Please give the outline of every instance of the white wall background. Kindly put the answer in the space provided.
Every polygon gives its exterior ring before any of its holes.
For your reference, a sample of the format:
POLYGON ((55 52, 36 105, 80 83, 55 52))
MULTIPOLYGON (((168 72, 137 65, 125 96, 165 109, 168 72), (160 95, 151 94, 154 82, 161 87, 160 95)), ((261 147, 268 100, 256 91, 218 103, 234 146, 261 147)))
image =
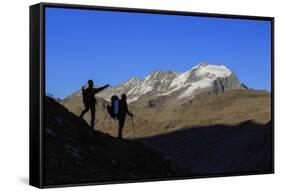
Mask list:
MULTIPOLYGON (((28 100, 28 95, 29 87, 28 83, 29 69, 29 5, 40 2, 36 0, 13 0, 8 1, 1 1, 0 12, 0 190, 7 191, 11 190, 15 191, 20 190, 37 190, 35 188, 28 186, 28 116, 28 109, 29 105, 28 100)), ((222 191, 253 190, 257 191, 266 190, 278 190, 277 187, 281 185, 280 156, 281 136, 279 128, 281 124, 280 115, 280 101, 281 93, 278 87, 281 80, 281 73, 279 63, 280 46, 281 44, 279 36, 281 33, 281 14, 279 0, 233 0, 229 1, 223 0, 133 0, 99 0, 95 1, 91 0, 59 0, 47 1, 48 2, 112 6, 139 8, 162 9, 201 12, 271 16, 275 17, 275 40, 276 56, 275 63, 276 85, 276 102, 275 106, 276 110, 276 123, 275 127, 276 173, 273 175, 264 175, 222 178, 217 178, 186 180, 143 183, 119 184, 115 185, 89 186, 69 188, 55 189, 53 190, 100 190, 104 191, 123 190, 193 190, 210 190, 222 191)))

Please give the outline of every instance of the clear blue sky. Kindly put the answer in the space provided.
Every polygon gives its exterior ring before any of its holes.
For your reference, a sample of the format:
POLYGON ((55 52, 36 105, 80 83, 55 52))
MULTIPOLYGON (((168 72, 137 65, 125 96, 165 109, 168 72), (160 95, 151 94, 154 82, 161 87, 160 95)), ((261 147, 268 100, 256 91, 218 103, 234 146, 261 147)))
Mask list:
POLYGON ((92 79, 98 87, 105 84, 115 85, 125 81, 134 76, 143 77, 156 70, 171 70, 182 72, 190 69, 199 62, 203 61, 212 64, 223 64, 235 72, 241 82, 252 88, 259 89, 266 89, 270 91, 271 83, 270 67, 271 63, 271 27, 269 21, 262 21, 182 16, 102 11, 56 8, 46 8, 46 92, 52 94, 56 97, 63 98, 78 90, 88 79, 92 79))

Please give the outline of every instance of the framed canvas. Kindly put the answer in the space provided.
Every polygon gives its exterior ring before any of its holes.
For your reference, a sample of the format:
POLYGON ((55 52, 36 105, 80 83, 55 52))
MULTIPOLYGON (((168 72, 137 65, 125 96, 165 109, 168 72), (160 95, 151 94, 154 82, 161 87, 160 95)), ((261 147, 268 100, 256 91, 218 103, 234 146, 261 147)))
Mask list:
POLYGON ((30 6, 30 185, 42 188, 65 186, 169 180, 192 178, 266 174, 274 172, 274 18, 270 17, 233 15, 142 9, 44 3, 30 6))

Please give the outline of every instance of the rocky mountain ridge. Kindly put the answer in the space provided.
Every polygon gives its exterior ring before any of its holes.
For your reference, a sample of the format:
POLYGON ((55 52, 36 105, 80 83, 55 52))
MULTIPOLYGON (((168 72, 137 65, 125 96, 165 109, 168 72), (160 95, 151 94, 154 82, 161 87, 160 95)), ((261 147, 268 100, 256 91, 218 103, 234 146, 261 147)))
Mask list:
MULTIPOLYGON (((148 99, 164 96, 172 96, 178 100, 185 99, 185 98, 192 99, 198 94, 204 92, 209 92, 213 94, 217 94, 228 90, 235 89, 246 89, 240 82, 235 73, 230 70, 225 66, 221 65, 213 65, 205 63, 200 63, 192 68, 192 69, 182 73, 177 72, 173 71, 157 71, 150 74, 143 79, 141 79, 138 77, 134 77, 123 83, 122 84, 110 87, 101 92, 97 94, 97 96, 106 100, 109 101, 112 95, 117 95, 119 96, 124 93, 127 94, 128 103, 132 103, 137 101, 144 97, 148 99)), ((81 96, 81 91, 79 90, 65 99, 67 99, 76 96, 81 96)))

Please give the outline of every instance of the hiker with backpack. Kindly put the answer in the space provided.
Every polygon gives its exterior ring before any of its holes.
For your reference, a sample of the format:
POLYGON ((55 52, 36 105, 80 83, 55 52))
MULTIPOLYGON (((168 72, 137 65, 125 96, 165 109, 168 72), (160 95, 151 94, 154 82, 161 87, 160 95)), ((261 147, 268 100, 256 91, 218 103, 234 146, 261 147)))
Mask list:
POLYGON ((119 123, 118 136, 119 139, 122 139, 122 133, 126 118, 126 116, 127 114, 132 117, 133 117, 133 115, 128 109, 127 100, 126 102, 127 97, 126 94, 122 94, 120 101, 119 99, 116 95, 112 96, 111 101, 111 107, 109 104, 107 107, 108 112, 112 118, 116 119, 114 120, 118 119, 119 123))
POLYGON ((95 116, 95 110, 96 112, 95 106, 97 102, 96 101, 95 95, 99 92, 103 90, 108 87, 109 87, 109 84, 106 85, 99 88, 94 88, 94 84, 92 80, 88 80, 88 86, 85 90, 84 85, 82 88, 82 94, 84 106, 85 107, 82 111, 80 115, 80 118, 84 118, 83 117, 90 109, 91 113, 91 126, 94 130, 95 116))

